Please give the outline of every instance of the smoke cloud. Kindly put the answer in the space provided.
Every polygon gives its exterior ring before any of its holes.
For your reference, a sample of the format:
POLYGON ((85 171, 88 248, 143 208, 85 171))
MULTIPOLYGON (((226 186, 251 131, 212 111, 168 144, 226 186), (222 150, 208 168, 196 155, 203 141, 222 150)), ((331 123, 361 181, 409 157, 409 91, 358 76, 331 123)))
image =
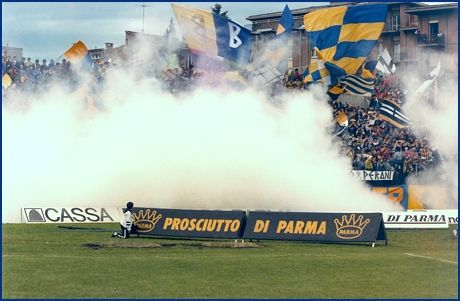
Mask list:
POLYGON ((159 81, 151 78, 141 79, 137 76, 130 78, 119 70, 115 70, 106 77, 106 88, 101 96, 106 110, 98 112, 82 109, 81 100, 56 89, 25 105, 17 103, 2 106, 2 223, 20 222, 20 209, 24 207, 123 206, 129 201, 133 201, 135 206, 186 209, 220 209, 312 211, 398 211, 403 209, 382 196, 371 193, 365 183, 349 178, 350 160, 340 156, 338 146, 334 145, 327 128, 331 126, 332 112, 325 100, 316 98, 311 92, 299 92, 285 93, 279 101, 283 104, 276 106, 269 102, 265 93, 255 89, 236 91, 228 87, 210 88, 203 86, 188 94, 178 97, 161 90, 159 81))
MULTIPOLYGON (((411 102, 408 110, 412 123, 411 128, 419 138, 426 138, 432 151, 438 152, 443 158, 442 164, 428 172, 424 173, 422 177, 409 176, 406 183, 415 185, 430 183, 434 186, 440 186, 448 189, 448 193, 452 193, 454 198, 458 199, 458 70, 453 70, 453 63, 457 61, 457 57, 447 56, 441 58, 441 70, 437 80, 439 90, 436 99, 434 96, 434 85, 426 89, 423 96, 414 95, 409 99, 411 102)), ((408 83, 407 87, 410 91, 414 91, 422 84, 425 79, 422 74, 412 74, 404 77, 414 79, 408 83)), ((442 208, 446 205, 441 202, 440 197, 434 196, 428 205, 434 208, 442 208)), ((453 207, 452 209, 456 209, 459 205, 453 207)))

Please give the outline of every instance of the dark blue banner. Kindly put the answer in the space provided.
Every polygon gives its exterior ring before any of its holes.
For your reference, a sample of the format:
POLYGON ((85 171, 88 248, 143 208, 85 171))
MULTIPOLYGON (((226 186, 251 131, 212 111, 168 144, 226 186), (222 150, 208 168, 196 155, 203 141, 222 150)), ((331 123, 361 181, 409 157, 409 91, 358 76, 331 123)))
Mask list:
POLYGON ((384 227, 382 213, 311 213, 289 212, 269 212, 249 211, 248 217, 243 236, 244 239, 292 240, 305 241, 338 242, 370 242, 383 241, 387 242, 386 232, 384 227))
POLYGON ((240 210, 236 211, 202 210, 185 210, 171 209, 149 208, 139 208, 137 207, 133 209, 133 217, 138 226, 137 233, 142 234, 169 236, 198 237, 205 238, 239 238, 244 226, 246 216, 245 212, 240 210))

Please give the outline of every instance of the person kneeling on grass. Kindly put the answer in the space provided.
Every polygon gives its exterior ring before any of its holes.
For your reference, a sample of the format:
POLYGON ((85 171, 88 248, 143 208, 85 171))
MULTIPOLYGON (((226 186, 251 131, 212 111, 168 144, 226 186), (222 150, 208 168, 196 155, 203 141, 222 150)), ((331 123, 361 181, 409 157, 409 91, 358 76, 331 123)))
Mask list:
POLYGON ((111 237, 128 238, 130 234, 135 234, 137 226, 133 220, 132 213, 133 204, 132 202, 128 202, 127 204, 127 208, 124 213, 122 219, 120 223, 121 227, 121 233, 114 232, 111 237))

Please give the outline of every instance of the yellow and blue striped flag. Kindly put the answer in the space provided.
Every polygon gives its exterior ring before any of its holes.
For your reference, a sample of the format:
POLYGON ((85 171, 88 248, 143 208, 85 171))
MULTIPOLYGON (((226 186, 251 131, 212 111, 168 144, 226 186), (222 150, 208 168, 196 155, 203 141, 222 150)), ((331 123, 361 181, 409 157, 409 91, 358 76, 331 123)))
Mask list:
POLYGON ((344 92, 348 94, 359 96, 372 96, 374 89, 374 81, 373 77, 369 78, 370 77, 362 77, 352 74, 350 74, 338 79, 341 86, 345 87, 344 92))
POLYGON ((383 99, 380 109, 379 118, 389 122, 395 126, 401 128, 408 127, 410 124, 410 119, 406 114, 401 106, 392 101, 388 99, 383 99))
POLYGON ((216 14, 199 9, 191 8, 175 4, 172 4, 173 9, 181 31, 191 51, 197 53, 204 53, 223 58, 231 62, 242 64, 248 63, 251 58, 252 52, 252 45, 254 38, 250 31, 231 20, 216 14))
POLYGON ((312 48, 316 48, 318 54, 325 64, 325 67, 330 71, 333 84, 334 81, 333 77, 338 77, 348 74, 355 74, 371 51, 381 34, 385 23, 388 4, 375 4, 373 5, 358 5, 347 7, 335 7, 316 11, 309 13, 304 16, 304 25, 308 35, 312 48), (338 70, 331 71, 329 67, 334 67, 338 70))
POLYGON ((90 55, 86 46, 83 42, 79 41, 76 43, 63 54, 63 55, 68 61, 77 66, 79 66, 85 69, 90 70, 92 67, 92 61, 90 55))

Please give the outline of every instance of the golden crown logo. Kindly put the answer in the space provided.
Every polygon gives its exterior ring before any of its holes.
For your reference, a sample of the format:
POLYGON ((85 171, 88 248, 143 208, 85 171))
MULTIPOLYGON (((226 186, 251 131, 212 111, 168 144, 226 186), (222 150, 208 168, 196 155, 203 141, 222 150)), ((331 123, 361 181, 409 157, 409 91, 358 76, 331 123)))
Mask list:
POLYGON ((157 214, 157 210, 150 211, 152 210, 148 209, 144 212, 144 210, 140 209, 137 214, 135 213, 132 214, 134 222, 138 225, 138 229, 137 232, 142 233, 149 232, 154 229, 157 222, 162 218, 162 214, 157 214))
POLYGON ((341 222, 338 218, 334 219, 334 222, 336 226, 336 234, 339 238, 346 239, 354 239, 362 235, 364 229, 368 223, 371 223, 369 218, 363 221, 363 215, 360 215, 356 220, 355 214, 351 214, 349 219, 347 219, 347 216, 343 214, 341 222))

